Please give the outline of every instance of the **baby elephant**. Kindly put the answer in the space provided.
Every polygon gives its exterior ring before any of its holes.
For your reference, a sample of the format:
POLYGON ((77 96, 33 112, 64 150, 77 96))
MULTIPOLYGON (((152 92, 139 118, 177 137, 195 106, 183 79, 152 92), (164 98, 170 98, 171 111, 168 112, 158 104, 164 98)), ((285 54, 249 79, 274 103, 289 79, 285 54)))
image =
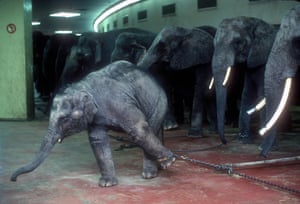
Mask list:
POLYGON ((39 152, 34 160, 30 163, 16 170, 11 177, 11 181, 15 181, 20 174, 31 172, 43 162, 51 150, 57 142, 61 142, 66 137, 80 132, 84 130, 88 130, 89 140, 98 164, 101 175, 99 182, 99 186, 106 187, 116 185, 117 181, 108 135, 108 130, 122 130, 128 133, 128 139, 141 147, 144 151, 144 156, 142 177, 146 179, 156 177, 158 169, 157 161, 164 170, 171 165, 175 160, 174 154, 168 149, 164 147, 156 135, 158 135, 160 129, 167 109, 167 100, 164 92, 154 81, 151 77, 139 69, 134 65, 125 61, 117 61, 98 71, 89 74, 83 80, 71 85, 60 92, 55 96, 51 110, 48 131, 43 141, 39 152))

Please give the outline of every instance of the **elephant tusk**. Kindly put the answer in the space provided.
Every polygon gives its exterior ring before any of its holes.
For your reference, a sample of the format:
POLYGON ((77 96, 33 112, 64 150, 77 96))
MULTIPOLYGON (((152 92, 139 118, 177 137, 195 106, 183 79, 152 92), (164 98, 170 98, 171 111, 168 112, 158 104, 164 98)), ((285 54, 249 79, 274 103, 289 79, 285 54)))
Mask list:
POLYGON ((231 70, 231 66, 229 66, 226 71, 225 77, 222 85, 225 86, 227 84, 230 74, 231 70))
POLYGON ((260 135, 264 135, 275 123, 277 121, 285 106, 288 98, 291 86, 292 81, 292 77, 291 79, 290 77, 286 79, 284 88, 283 92, 282 97, 278 106, 275 112, 271 118, 266 125, 266 126, 261 129, 260 129, 259 133, 260 135))
POLYGON ((60 143, 62 143, 62 139, 60 137, 57 142, 60 143))
POLYGON ((263 98, 255 107, 247 111, 247 114, 250 115, 257 111, 258 111, 264 107, 266 103, 266 98, 263 98))
POLYGON ((211 90, 214 83, 214 77, 212 77, 210 82, 209 85, 209 90, 211 90))

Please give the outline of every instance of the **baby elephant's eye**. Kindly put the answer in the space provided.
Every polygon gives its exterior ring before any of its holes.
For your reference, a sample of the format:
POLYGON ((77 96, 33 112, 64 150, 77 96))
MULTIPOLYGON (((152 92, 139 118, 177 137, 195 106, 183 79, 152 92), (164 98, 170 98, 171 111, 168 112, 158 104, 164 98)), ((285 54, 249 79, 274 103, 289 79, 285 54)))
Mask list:
POLYGON ((64 101, 62 104, 61 108, 64 110, 69 110, 73 108, 72 106, 74 105, 67 101, 64 101))

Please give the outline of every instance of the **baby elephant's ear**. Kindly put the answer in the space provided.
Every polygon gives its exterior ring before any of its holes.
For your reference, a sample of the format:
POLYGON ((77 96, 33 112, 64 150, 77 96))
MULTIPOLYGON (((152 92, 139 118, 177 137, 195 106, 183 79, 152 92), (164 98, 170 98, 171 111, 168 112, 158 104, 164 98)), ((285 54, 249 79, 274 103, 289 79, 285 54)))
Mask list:
POLYGON ((98 109, 93 96, 87 92, 81 92, 82 95, 81 100, 83 103, 84 104, 83 113, 87 119, 88 122, 92 122, 94 116, 98 110, 98 109))

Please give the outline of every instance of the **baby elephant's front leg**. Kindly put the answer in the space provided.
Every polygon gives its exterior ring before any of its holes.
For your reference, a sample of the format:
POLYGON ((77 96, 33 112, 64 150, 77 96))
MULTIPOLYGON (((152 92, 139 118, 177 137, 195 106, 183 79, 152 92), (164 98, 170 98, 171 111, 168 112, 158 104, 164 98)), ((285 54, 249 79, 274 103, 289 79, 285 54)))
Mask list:
POLYGON ((89 137, 90 143, 97 161, 100 170, 101 176, 99 180, 99 186, 106 187, 114 186, 114 185, 118 184, 117 177, 116 179, 115 172, 114 163, 113 161, 111 149, 108 136, 107 134, 107 130, 99 128, 94 127, 89 129, 89 137))

